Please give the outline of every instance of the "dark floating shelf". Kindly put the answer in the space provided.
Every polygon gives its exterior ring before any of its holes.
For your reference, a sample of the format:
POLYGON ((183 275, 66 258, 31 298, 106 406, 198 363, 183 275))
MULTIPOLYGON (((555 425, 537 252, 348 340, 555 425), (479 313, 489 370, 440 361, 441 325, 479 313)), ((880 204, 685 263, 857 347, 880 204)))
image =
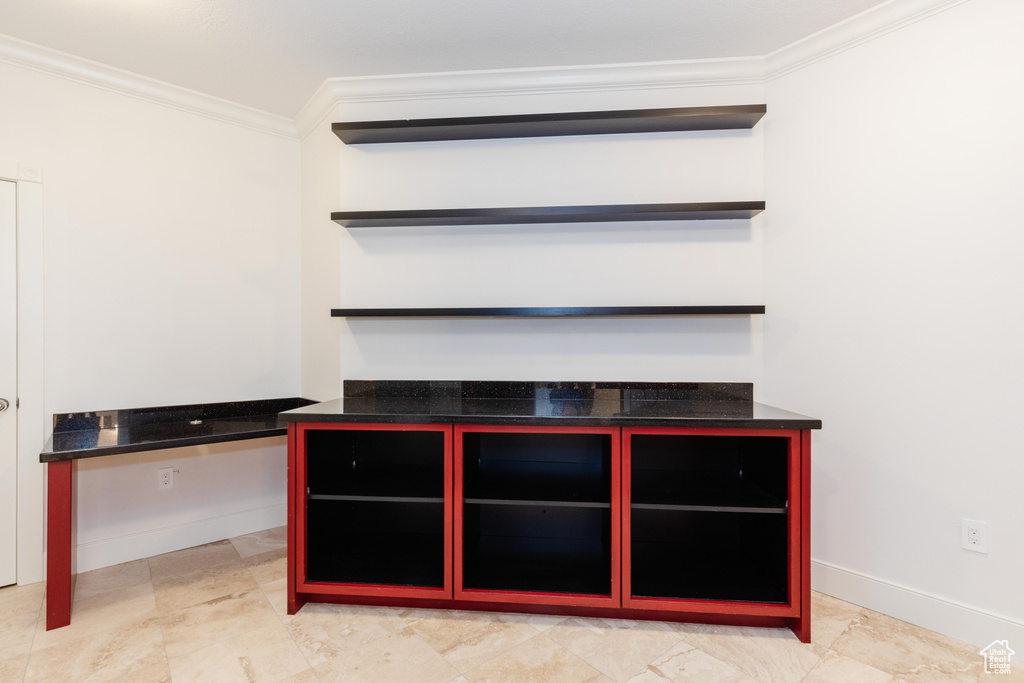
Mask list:
POLYGON ((455 318, 494 317, 621 317, 644 316, 697 316, 730 315, 744 316, 765 314, 765 306, 732 305, 728 306, 624 306, 602 307, 497 307, 475 308, 362 308, 332 309, 331 316, 349 318, 455 318))
POLYGON ((611 134, 708 130, 750 129, 765 115, 766 104, 750 105, 559 113, 353 122, 334 122, 331 129, 345 144, 395 143, 408 142, 611 134))
POLYGON ((441 209, 396 210, 392 211, 354 211, 332 212, 332 220, 347 228, 364 228, 406 226, 490 225, 585 222, 712 220, 736 220, 749 219, 765 210, 765 201, 750 202, 717 202, 530 207, 441 209))

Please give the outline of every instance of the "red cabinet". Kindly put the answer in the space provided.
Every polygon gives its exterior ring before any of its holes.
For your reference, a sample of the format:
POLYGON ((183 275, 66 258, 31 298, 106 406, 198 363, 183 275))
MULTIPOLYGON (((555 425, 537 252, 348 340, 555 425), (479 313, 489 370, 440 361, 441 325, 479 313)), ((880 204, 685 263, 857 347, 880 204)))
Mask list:
POLYGON ((347 424, 293 424, 289 433, 289 606, 296 602, 295 594, 404 598, 447 599, 452 597, 452 427, 447 425, 347 424))
POLYGON ((797 430, 771 430, 623 428, 622 432, 623 582, 623 606, 631 609, 662 610, 695 614, 782 617, 797 631, 809 606, 809 586, 804 569, 803 517, 806 513, 801 432, 797 430))
POLYGON ((685 621, 689 620, 791 627, 804 642, 809 641, 809 431, 787 430, 321 423, 292 423, 289 433, 289 613, 296 612, 306 600, 370 604, 520 611, 685 621))
POLYGON ((460 600, 602 607, 620 607, 620 486, 619 429, 607 427, 546 427, 464 426, 455 426, 454 490, 455 512, 454 547, 455 597, 460 600))

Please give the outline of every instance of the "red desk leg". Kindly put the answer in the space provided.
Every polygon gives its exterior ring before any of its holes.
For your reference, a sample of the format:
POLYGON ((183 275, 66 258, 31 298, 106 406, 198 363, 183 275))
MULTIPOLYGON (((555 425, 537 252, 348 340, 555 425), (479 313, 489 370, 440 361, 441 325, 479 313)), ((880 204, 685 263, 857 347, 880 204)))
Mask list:
POLYGON ((70 623, 73 589, 72 558, 74 538, 74 461, 48 462, 47 519, 47 536, 46 629, 50 630, 66 626, 70 623))
POLYGON ((304 491, 300 492, 297 488, 300 484, 296 471, 297 464, 298 430, 296 423, 288 422, 288 436, 287 495, 288 501, 287 524, 287 613, 291 615, 296 614, 305 603, 305 596, 297 593, 297 533, 296 506, 299 502, 304 500, 304 491))
POLYGON ((801 522, 800 537, 801 541, 800 558, 800 616, 791 621, 792 629, 800 641, 807 643, 811 642, 811 586, 810 564, 811 473, 811 431, 802 429, 800 454, 801 522))

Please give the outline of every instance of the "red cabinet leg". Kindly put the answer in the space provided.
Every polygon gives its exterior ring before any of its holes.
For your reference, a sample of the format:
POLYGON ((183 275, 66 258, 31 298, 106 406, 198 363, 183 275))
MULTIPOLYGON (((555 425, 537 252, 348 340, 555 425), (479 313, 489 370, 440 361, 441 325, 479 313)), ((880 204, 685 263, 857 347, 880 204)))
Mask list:
POLYGON ((74 536, 74 461, 48 462, 47 517, 47 542, 46 629, 50 630, 68 625, 70 621, 73 591, 72 559, 74 536))
POLYGON ((810 544, 811 492, 810 488, 811 474, 811 430, 801 430, 800 464, 800 506, 801 512, 800 547, 800 616, 791 620, 791 628, 801 642, 811 643, 811 597, 810 544))

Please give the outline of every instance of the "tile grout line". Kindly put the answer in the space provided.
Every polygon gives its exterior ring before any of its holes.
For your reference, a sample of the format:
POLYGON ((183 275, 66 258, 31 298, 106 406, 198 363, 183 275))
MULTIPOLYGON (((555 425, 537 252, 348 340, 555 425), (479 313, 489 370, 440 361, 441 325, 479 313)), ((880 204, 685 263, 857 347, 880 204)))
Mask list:
MULTIPOLYGON (((688 645, 692 645, 681 638, 680 634, 669 626, 669 632, 676 636, 677 639, 675 643, 671 645, 663 651, 650 658, 640 671, 633 674, 634 677, 641 674, 648 669, 653 662, 683 642, 688 645)), ((660 624, 667 625, 667 622, 656 622, 660 624)))
POLYGON ((45 581, 44 583, 43 599, 41 599, 39 608, 37 612, 37 617, 32 629, 32 637, 29 646, 28 653, 25 660, 25 667, 22 676, 22 683, 26 683, 29 666, 33 653, 36 634, 39 624, 39 619, 45 619, 45 581))
MULTIPOLYGON (((512 651, 521 647, 539 637, 544 637, 544 633, 539 632, 532 637, 506 650, 495 657, 491 658, 484 662, 480 663, 466 671, 461 673, 457 676, 451 680, 453 681, 457 679, 461 676, 466 678, 467 682, 469 679, 468 674, 485 665, 489 664, 512 651)), ((575 658, 575 654, 570 652, 575 658)), ((549 642, 554 642, 553 640, 549 642)), ((554 644, 558 645, 557 643, 554 644)))
POLYGON ((482 624, 481 631, 486 630, 488 626, 499 624, 504 627, 513 624, 525 626, 534 629, 534 633, 524 640, 506 647, 490 656, 486 661, 472 667, 465 672, 462 672, 458 665, 454 662, 448 659, 446 655, 435 648, 414 628, 414 624, 409 624, 407 627, 412 629, 433 650, 454 668, 461 673, 451 680, 453 681, 482 665, 499 658, 529 641, 542 633, 534 626, 526 622, 502 622, 498 612, 483 611, 476 614, 484 614, 488 615, 492 618, 482 624))
MULTIPOLYGON (((159 628, 161 640, 161 646, 164 656, 164 660, 167 666, 168 680, 173 683, 173 673, 171 672, 170 659, 167 653, 165 634, 162 620, 162 613, 156 602, 155 585, 154 586, 154 604, 157 605, 156 611, 157 615, 157 624, 159 628)), ((150 558, 146 557, 146 561, 149 572, 151 586, 153 583, 153 569, 150 563, 150 558)))
POLYGON ((541 633, 540 636, 569 653, 573 657, 577 659, 609 680, 615 683, 615 679, 605 673, 589 662, 559 643, 548 637, 546 633, 541 633))
MULTIPOLYGON (((173 682, 173 675, 170 671, 170 658, 167 653, 166 647, 165 634, 162 621, 163 621, 162 617, 167 616, 175 612, 191 608, 197 605, 204 604, 211 601, 207 600, 202 603, 197 603, 194 605, 190 605, 168 612, 170 613, 165 614, 157 606, 157 620, 160 627, 161 635, 161 640, 165 656, 168 666, 168 673, 173 682)), ((210 642, 206 643, 201 647, 191 651, 175 656, 178 658, 187 656, 206 648, 229 640, 231 636, 210 642)), ((238 560, 247 571, 251 574, 251 570, 244 565, 244 562, 233 543, 230 543, 231 539, 226 539, 231 547, 234 551, 238 560)), ((147 562, 147 566, 150 570, 150 582, 152 586, 152 567, 150 563, 151 558, 145 558, 147 562)), ((258 587, 269 604, 269 599, 267 599, 265 594, 262 590, 262 588, 256 581, 258 587)), ((154 587, 154 603, 155 601, 155 584, 154 587)), ((220 598, 214 598, 210 600, 219 599, 220 598)), ((254 581, 255 583, 255 577, 252 577, 254 581)), ((201 546, 193 546, 197 548, 201 546)), ((210 544, 202 544, 205 545, 212 545, 210 544)))
POLYGON ((680 642, 685 644, 693 648, 691 651, 696 651, 728 667, 741 675, 754 680, 760 680, 755 677, 748 674, 734 664, 708 652, 702 648, 695 645, 689 641, 682 637, 680 637, 680 642))
MULTIPOLYGON (((275 608, 274 613, 278 619, 291 641, 295 646, 297 650, 307 664, 310 672, 317 681, 321 680, 315 670, 302 648, 299 645, 284 619, 284 615, 279 614, 275 608)), ((265 590, 264 585, 259 583, 252 571, 252 567, 247 567, 250 574, 268 603, 270 603, 270 599, 265 590)), ((286 571, 285 579, 287 579, 287 567, 286 571)), ((287 612, 287 601, 286 603, 286 614, 287 612)), ((273 605, 271 602, 271 607, 273 610, 273 605)))
MULTIPOLYGON (((863 615, 864 609, 862 606, 855 615, 850 620, 842 631, 838 634, 826 645, 823 653, 818 656, 818 661, 805 676, 801 679, 801 683, 808 678, 811 674, 824 660, 827 654, 834 651, 833 646, 843 635, 849 631, 854 622, 863 615)), ((867 666, 871 666, 866 663, 851 657, 851 659, 867 666)), ((894 675, 890 674, 890 681, 894 679, 894 675)), ((810 648, 813 642, 805 645, 810 648)), ((837 653, 836 656, 844 656, 837 653)))

